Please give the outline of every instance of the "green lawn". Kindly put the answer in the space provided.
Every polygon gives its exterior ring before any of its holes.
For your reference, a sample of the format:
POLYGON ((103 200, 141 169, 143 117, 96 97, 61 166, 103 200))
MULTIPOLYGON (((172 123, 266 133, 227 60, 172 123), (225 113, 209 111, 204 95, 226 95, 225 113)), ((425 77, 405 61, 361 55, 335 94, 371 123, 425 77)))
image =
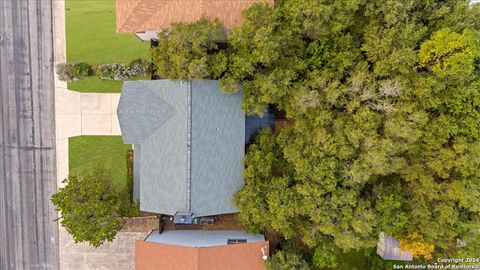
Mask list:
POLYGON ((99 166, 104 164, 111 171, 114 183, 118 186, 125 186, 127 182, 127 161, 126 157, 128 149, 132 149, 131 145, 124 145, 121 136, 79 136, 69 138, 69 168, 70 174, 77 174, 88 173, 99 166))
MULTIPOLYGON (((67 58, 67 62, 86 62, 92 64, 122 62, 126 62, 138 58, 149 59, 149 42, 142 42, 132 34, 117 34, 115 31, 115 0, 66 0, 66 36, 67 58)), ((74 82, 68 84, 69 89, 84 92, 120 92, 122 83, 103 80, 96 78, 91 78, 81 82, 74 82)))
POLYGON ((108 93, 117 92, 121 91, 123 81, 118 81, 102 80, 97 77, 89 77, 89 78, 82 80, 68 83, 68 89, 71 90, 82 92, 108 93))

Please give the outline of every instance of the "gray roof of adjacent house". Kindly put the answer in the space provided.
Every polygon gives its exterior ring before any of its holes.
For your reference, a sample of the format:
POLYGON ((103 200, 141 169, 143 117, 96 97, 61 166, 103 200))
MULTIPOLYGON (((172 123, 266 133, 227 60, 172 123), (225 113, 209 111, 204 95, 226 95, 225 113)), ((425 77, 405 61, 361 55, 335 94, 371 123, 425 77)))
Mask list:
POLYGON ((140 201, 140 210, 170 215, 180 212, 190 212, 197 216, 204 216, 238 212, 231 202, 233 194, 244 184, 242 179, 245 135, 245 114, 241 109, 242 93, 225 94, 220 91, 217 80, 187 81, 155 80, 153 81, 128 81, 124 83, 117 112, 124 142, 134 145, 134 194, 140 201))
POLYGON ((212 230, 171 230, 160 233, 156 229, 144 240, 147 242, 153 242, 165 244, 193 247, 204 247, 221 246, 226 245, 229 239, 236 239, 234 240, 244 239, 248 243, 261 242, 266 240, 263 234, 251 234, 244 231, 234 231, 212 230))
POLYGON ((381 256, 385 260, 411 261, 413 260, 412 252, 403 251, 401 250, 399 241, 394 238, 394 237, 386 235, 382 232, 379 237, 379 241, 377 244, 377 254, 381 256))

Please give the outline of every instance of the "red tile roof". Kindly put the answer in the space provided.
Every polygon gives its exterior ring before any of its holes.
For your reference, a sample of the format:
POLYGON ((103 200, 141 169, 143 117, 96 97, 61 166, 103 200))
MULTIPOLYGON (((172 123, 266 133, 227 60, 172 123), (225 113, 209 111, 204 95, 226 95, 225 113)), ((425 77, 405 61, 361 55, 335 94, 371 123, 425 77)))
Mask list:
POLYGON ((192 22, 204 17, 210 19, 219 18, 225 28, 230 28, 242 22, 242 11, 256 2, 265 2, 273 5, 274 0, 116 0, 116 30, 120 33, 124 33, 141 32, 169 28, 173 22, 192 22))
POLYGON ((194 270, 261 270, 265 269, 265 262, 262 258, 262 247, 268 246, 268 241, 242 244, 207 247, 198 248, 164 244, 152 242, 136 241, 135 254, 135 270, 142 270, 164 269, 175 270, 183 270, 187 269, 194 270))

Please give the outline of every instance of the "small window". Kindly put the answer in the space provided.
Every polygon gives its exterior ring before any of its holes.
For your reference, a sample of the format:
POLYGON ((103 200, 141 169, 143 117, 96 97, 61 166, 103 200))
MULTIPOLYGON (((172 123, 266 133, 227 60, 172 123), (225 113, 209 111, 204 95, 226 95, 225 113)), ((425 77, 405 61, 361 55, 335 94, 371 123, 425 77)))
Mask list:
POLYGON ((227 242, 228 245, 234 244, 238 244, 247 243, 247 239, 228 239, 227 242))

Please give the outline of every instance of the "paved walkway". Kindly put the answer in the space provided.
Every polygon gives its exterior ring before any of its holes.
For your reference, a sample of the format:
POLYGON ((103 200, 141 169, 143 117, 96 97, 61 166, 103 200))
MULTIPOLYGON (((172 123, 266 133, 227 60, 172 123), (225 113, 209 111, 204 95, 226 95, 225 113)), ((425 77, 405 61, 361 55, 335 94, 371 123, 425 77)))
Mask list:
MULTIPOLYGON (((116 112, 120 94, 112 94, 82 93, 68 90, 66 83, 60 81, 55 77, 56 150, 57 162, 57 179, 58 187, 63 186, 62 182, 69 174, 68 161, 68 137, 84 135, 121 135, 116 112)), ((98 248, 94 248, 86 244, 75 244, 72 238, 63 227, 59 225, 59 241, 60 269, 90 270, 88 269, 123 270, 134 269, 134 240, 142 240, 147 236, 147 232, 119 232, 113 242, 105 244, 98 248)), ((65 19, 65 5, 64 0, 53 1, 54 19, 54 45, 55 49, 54 60, 55 64, 66 62, 65 19)))

